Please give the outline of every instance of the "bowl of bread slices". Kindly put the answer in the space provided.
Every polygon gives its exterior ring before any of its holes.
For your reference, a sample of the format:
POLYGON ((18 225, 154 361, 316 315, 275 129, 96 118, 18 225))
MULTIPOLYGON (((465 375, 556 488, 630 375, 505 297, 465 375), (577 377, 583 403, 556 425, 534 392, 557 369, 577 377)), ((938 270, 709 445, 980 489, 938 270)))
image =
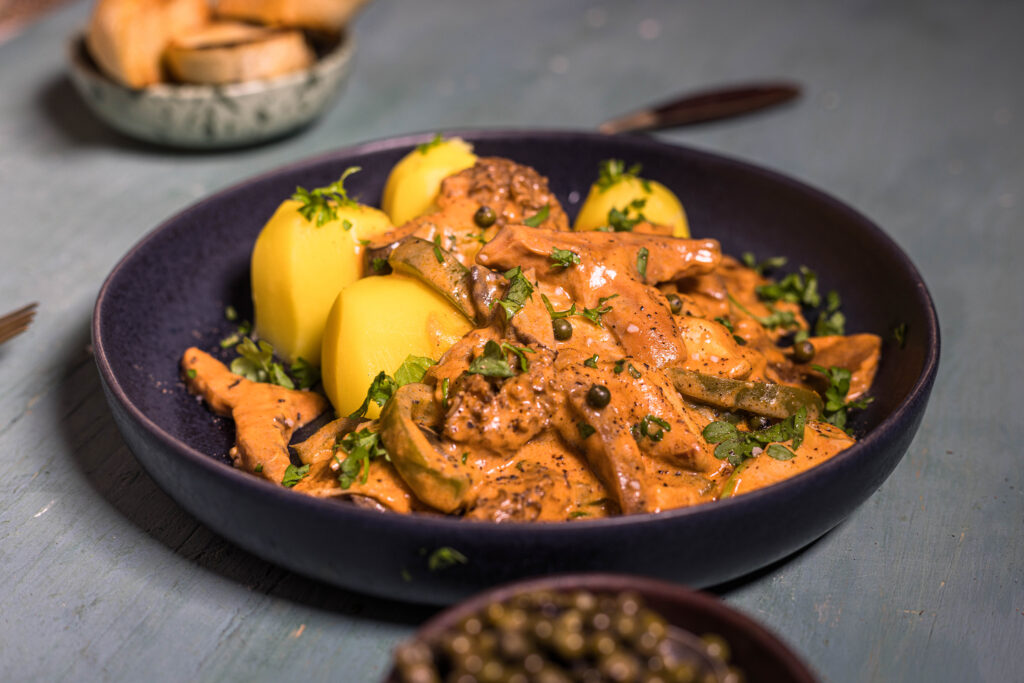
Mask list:
POLYGON ((347 24, 367 0, 97 0, 87 27, 70 41, 71 81, 97 117, 128 136, 167 146, 197 149, 237 147, 275 139, 302 128, 322 114, 337 97, 350 70, 355 45, 347 24))

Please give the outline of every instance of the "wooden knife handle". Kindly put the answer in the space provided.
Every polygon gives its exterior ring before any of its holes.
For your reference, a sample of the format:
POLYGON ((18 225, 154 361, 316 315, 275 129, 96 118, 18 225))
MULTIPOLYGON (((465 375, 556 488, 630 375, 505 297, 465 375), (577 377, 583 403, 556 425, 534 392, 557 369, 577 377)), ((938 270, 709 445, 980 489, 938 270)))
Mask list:
POLYGON ((618 117, 601 124, 598 131, 609 134, 669 128, 742 115, 777 105, 797 97, 801 91, 799 85, 783 82, 747 84, 701 91, 618 117))

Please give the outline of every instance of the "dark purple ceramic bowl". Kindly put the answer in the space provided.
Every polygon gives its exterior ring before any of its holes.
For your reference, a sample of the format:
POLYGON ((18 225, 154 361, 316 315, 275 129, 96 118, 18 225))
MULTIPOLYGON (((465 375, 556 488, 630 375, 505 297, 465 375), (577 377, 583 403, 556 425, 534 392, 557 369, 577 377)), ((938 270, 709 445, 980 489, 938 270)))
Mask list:
POLYGON ((186 392, 178 376, 178 359, 190 344, 213 350, 232 327, 223 317, 228 303, 250 317, 249 255, 256 236, 277 205, 299 186, 327 185, 353 164, 364 169, 346 182, 356 197, 377 204, 390 167, 415 145, 431 139, 429 134, 378 141, 334 152, 260 176, 196 204, 156 228, 117 265, 99 293, 92 326, 95 357, 112 412, 127 443, 148 472, 183 507, 219 533, 257 555, 301 573, 353 590, 402 600, 446 604, 506 581, 550 573, 594 570, 641 574, 701 587, 721 583, 785 557, 831 530, 879 487, 904 454, 922 418, 939 362, 939 326, 926 286, 905 253, 870 220, 832 198, 782 175, 733 160, 640 137, 612 137, 582 132, 451 131, 473 142, 478 154, 506 156, 538 168, 573 216, 604 158, 643 164, 644 175, 664 183, 682 198, 695 236, 718 238, 727 253, 785 254, 791 264, 806 264, 818 272, 822 288, 841 291, 848 332, 873 331, 886 339, 871 405, 853 423, 862 439, 853 447, 811 471, 767 489, 720 502, 656 514, 550 524, 492 524, 437 517, 385 514, 301 495, 229 467, 226 454, 233 441, 232 423, 216 418, 186 392), (428 560, 442 546, 457 549, 468 561, 431 571, 428 560), (897 325, 906 325, 905 345, 898 347, 889 333, 897 325))
MULTIPOLYGON (((730 651, 729 664, 742 671, 746 683, 813 683, 816 679, 808 667, 778 637, 756 622, 713 596, 663 581, 625 575, 588 573, 562 575, 516 582, 485 591, 438 614, 417 630, 411 639, 435 644, 445 632, 455 627, 468 616, 481 613, 490 603, 508 601, 515 596, 539 591, 552 592, 568 592, 586 590, 596 594, 619 594, 627 591, 640 595, 647 607, 656 611, 670 624, 699 637, 709 633, 719 636, 729 644, 730 651)), ((397 683, 400 679, 398 673, 392 669, 385 683, 397 683)))

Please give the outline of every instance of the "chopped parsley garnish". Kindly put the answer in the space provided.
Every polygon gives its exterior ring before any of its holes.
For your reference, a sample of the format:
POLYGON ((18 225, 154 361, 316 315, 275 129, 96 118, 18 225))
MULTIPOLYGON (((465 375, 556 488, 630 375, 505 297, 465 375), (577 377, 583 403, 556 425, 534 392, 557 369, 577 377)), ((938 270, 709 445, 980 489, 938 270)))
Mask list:
POLYGON ((195 369, 191 368, 186 371, 187 376, 191 379, 195 379, 197 376, 197 372, 195 369))
POLYGON ((350 231, 353 226, 353 223, 348 219, 343 219, 342 222, 342 226, 343 230, 348 231, 350 231))
POLYGON ((263 472, 263 464, 264 463, 260 462, 254 466, 253 472, 258 474, 263 472))
POLYGON ((520 371, 526 371, 530 366, 525 354, 535 352, 531 349, 518 347, 506 342, 499 343, 489 339, 485 344, 482 354, 473 360, 466 372, 470 374, 478 374, 486 377, 507 378, 515 376, 516 372, 508 361, 507 353, 512 353, 518 360, 520 371))
POLYGON ((355 203, 348 195, 344 187, 344 181, 351 175, 361 170, 360 167, 353 166, 346 169, 338 180, 324 187, 316 188, 311 191, 299 186, 291 199, 300 203, 299 212, 307 221, 314 222, 319 227, 337 218, 337 207, 351 205, 355 203))
POLYGON ((767 302, 786 301, 814 308, 821 304, 821 296, 818 290, 818 282, 816 273, 802 265, 799 273, 789 273, 779 281, 757 286, 755 290, 760 299, 767 302))
POLYGON ((607 229, 603 231, 626 232, 630 232, 634 229, 636 225, 647 220, 641 210, 646 204, 646 199, 640 198, 633 200, 627 205, 620 209, 612 207, 607 214, 607 229), (630 216, 631 211, 635 216, 630 216))
POLYGON ((731 294, 727 294, 729 301, 747 315, 763 326, 768 329, 775 329, 776 327, 791 328, 800 327, 793 312, 779 310, 769 304, 766 304, 770 312, 770 316, 757 316, 735 299, 731 294))
POLYGON ((457 564, 468 564, 468 558, 463 554, 453 548, 445 546, 437 549, 429 556, 427 564, 429 570, 433 572, 446 569, 457 564))
POLYGON ((611 306, 605 304, 609 301, 619 296, 617 293, 609 296, 599 298, 597 307, 593 308, 584 308, 582 313, 577 314, 589 320, 598 326, 603 328, 602 316, 613 310, 611 306))
POLYGON ((825 402, 823 416, 825 421, 847 431, 848 411, 852 409, 864 409, 872 402, 874 398, 864 396, 854 401, 846 401, 846 397, 849 391, 852 374, 850 370, 834 366, 827 369, 820 365, 815 364, 810 367, 823 374, 829 383, 824 395, 825 402))
POLYGON ((839 309, 841 302, 839 295, 834 290, 828 293, 825 310, 820 313, 815 324, 815 336, 842 335, 845 333, 845 316, 839 309))
POLYGON ((627 367, 628 367, 628 374, 635 379, 640 379, 642 376, 638 369, 630 362, 627 367))
POLYGON ((233 322, 238 319, 238 314, 236 309, 233 306, 229 305, 225 307, 224 315, 226 320, 233 322))
POLYGON ((596 184, 599 190, 603 192, 623 180, 633 178, 641 180, 644 184, 644 191, 650 192, 649 185, 638 176, 643 166, 638 163, 631 166, 627 169, 624 161, 616 159, 608 159, 599 163, 599 175, 596 184))
POLYGON ((346 435, 336 442, 335 450, 343 450, 346 454, 345 461, 338 461, 336 454, 334 459, 340 463, 338 480, 341 488, 348 489, 358 478, 361 484, 367 484, 371 460, 390 457, 381 442, 379 433, 364 428, 346 435))
POLYGON ((780 256, 774 257, 770 257, 762 261, 758 262, 753 252, 743 252, 741 257, 743 264, 759 273, 758 274, 763 276, 766 272, 783 267, 787 262, 786 257, 780 256))
POLYGON ((387 268, 389 264, 387 259, 382 257, 374 257, 371 262, 371 268, 374 272, 379 273, 383 272, 387 268))
POLYGON ((429 150, 442 144, 443 139, 440 133, 436 133, 434 137, 430 141, 417 145, 416 150, 421 154, 426 154, 429 150))
POLYGON ((905 347, 906 339, 907 323, 901 323, 892 329, 892 338, 901 349, 905 347))
POLYGON ((286 469, 282 481, 282 485, 288 488, 293 487, 309 474, 310 464, 305 464, 299 467, 289 464, 286 469))
POLYGON ((551 260, 554 265, 566 268, 572 265, 580 263, 580 258, 575 252, 554 247, 550 256, 551 260))
POLYGON ((635 440, 639 442, 642 438, 647 437, 653 442, 660 442, 664 437, 664 433, 671 430, 671 425, 664 419, 652 414, 649 414, 630 429, 635 440))
POLYGON ((361 405, 348 417, 360 417, 365 415, 371 401, 382 407, 393 395, 398 388, 407 384, 422 381, 426 372, 435 362, 431 359, 424 357, 409 355, 395 372, 393 377, 382 370, 373 380, 361 405))
POLYGON ((450 387, 450 378, 446 377, 441 381, 442 403, 443 407, 446 408, 448 407, 450 387))
POLYGON ((646 280, 646 274, 649 254, 649 250, 645 247, 641 247, 638 252, 636 263, 637 270, 645 282, 646 280))
POLYGON ((258 344, 248 337, 244 337, 236 349, 239 355, 230 364, 230 371, 252 381, 276 384, 289 389, 294 389, 295 385, 285 372, 283 365, 273 360, 273 348, 268 342, 261 340, 258 344))
POLYGON ((533 227, 535 228, 539 226, 548 218, 550 211, 550 205, 545 205, 535 214, 530 217, 523 220, 523 224, 529 227, 533 227))
POLYGON ((522 268, 518 266, 504 273, 504 277, 510 281, 509 287, 504 298, 497 303, 503 308, 506 314, 506 320, 511 320, 514 315, 520 311, 527 301, 532 298, 534 287, 522 273, 522 268))
POLYGON ((596 432, 595 428, 589 424, 584 422, 576 423, 581 438, 585 440, 590 436, 596 432))
POLYGON ((594 355, 584 361, 583 364, 588 367, 596 369, 598 366, 597 362, 599 358, 598 354, 594 354, 594 355))
POLYGON ((482 244, 486 244, 488 240, 487 241, 486 234, 486 230, 482 230, 478 233, 466 233, 466 237, 468 237, 482 244))
POLYGON ((318 383, 321 377, 319 368, 310 364, 300 357, 290 367, 290 372, 298 383, 299 389, 310 389, 318 383))
POLYGON ((436 234, 433 240, 433 252, 436 259, 438 263, 443 264, 444 260, 441 244, 441 238, 440 234, 436 234))
POLYGON ((550 316, 553 320, 556 319, 563 318, 575 315, 578 315, 576 310, 575 303, 572 304, 570 308, 564 311, 556 311, 548 298, 543 294, 541 294, 542 301, 544 304, 550 316))
POLYGON ((747 344, 746 339, 736 334, 735 335, 734 327, 731 321, 723 317, 719 316, 713 319, 724 326, 732 335, 733 340, 739 345, 742 346, 747 344))
POLYGON ((807 418, 806 407, 801 407, 797 412, 784 420, 759 431, 741 431, 734 424, 724 421, 713 422, 706 426, 702 432, 703 439, 711 444, 717 444, 714 453, 716 458, 726 460, 735 467, 754 456, 754 448, 762 448, 768 456, 778 460, 787 460, 795 456, 794 452, 802 444, 807 418), (779 443, 791 440, 791 449, 779 443))

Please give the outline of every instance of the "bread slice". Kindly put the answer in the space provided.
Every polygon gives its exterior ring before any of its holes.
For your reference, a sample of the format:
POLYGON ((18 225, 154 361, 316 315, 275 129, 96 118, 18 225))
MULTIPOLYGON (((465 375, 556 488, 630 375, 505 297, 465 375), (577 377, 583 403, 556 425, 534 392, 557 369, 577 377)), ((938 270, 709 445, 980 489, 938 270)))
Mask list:
POLYGON ((368 0, 216 0, 216 13, 219 17, 260 23, 273 26, 296 27, 314 30, 335 32, 341 29, 368 0))
POLYGON ((86 34, 86 43, 90 54, 104 73, 121 83, 133 88, 139 88, 162 81, 162 55, 167 44, 176 37, 208 22, 210 18, 210 7, 207 0, 97 0, 86 34))
POLYGON ((314 62, 315 57, 300 31, 262 27, 236 22, 214 22, 171 41, 165 53, 166 64, 171 75, 180 82, 207 84, 221 84, 268 78, 306 68, 314 62))

